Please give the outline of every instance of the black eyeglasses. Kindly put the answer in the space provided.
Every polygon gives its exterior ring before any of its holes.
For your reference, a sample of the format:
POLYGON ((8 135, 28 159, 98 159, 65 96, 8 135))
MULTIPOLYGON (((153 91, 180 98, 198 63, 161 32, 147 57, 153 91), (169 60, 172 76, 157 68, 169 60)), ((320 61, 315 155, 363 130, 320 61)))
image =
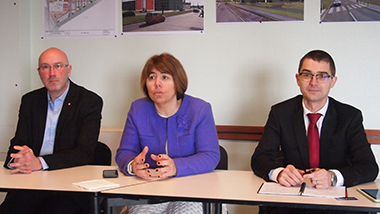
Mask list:
POLYGON ((317 81, 320 83, 324 83, 328 81, 329 78, 333 78, 334 77, 327 74, 314 74, 316 75, 309 73, 299 73, 300 80, 304 81, 308 81, 313 80, 311 79, 315 76, 317 81))

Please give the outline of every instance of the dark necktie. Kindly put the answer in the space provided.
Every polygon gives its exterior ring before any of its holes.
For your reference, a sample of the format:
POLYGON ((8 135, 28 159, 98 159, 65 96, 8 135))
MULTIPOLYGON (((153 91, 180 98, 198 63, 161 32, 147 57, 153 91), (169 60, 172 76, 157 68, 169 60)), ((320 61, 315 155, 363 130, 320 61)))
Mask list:
POLYGON ((306 116, 308 116, 310 121, 308 128, 308 136, 307 134, 309 153, 310 167, 313 168, 318 168, 319 166, 319 134, 318 129, 316 125, 317 120, 323 115, 319 114, 310 113, 306 116))

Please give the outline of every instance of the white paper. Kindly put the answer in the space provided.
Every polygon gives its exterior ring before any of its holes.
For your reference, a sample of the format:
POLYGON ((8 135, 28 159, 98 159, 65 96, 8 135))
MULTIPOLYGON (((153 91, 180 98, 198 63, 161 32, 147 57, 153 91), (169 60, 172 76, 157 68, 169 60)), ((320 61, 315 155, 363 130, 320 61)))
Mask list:
POLYGON ((118 187, 121 185, 116 183, 115 183, 102 179, 95 179, 97 180, 92 180, 75 183, 73 183, 73 185, 78 186, 85 189, 90 190, 107 189, 111 188, 118 187))
MULTIPOLYGON (((330 198, 334 198, 345 197, 345 188, 344 186, 338 187, 330 187, 327 189, 317 189, 311 185, 307 184, 302 196, 324 197, 330 198)), ((258 193, 263 194, 267 194, 288 195, 301 195, 300 192, 300 186, 296 187, 286 187, 274 182, 265 182, 261 187, 258 193)))
POLYGON ((345 191, 346 191, 344 186, 338 187, 330 187, 326 189, 316 189, 315 187, 308 185, 307 185, 303 194, 301 195, 306 196, 323 197, 334 198, 345 197, 345 191))

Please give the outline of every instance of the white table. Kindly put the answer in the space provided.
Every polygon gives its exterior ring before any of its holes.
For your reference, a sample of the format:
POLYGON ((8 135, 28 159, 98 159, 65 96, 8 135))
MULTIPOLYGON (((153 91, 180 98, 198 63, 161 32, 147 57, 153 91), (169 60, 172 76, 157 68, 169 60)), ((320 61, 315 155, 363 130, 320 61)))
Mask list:
POLYGON ((258 194, 257 192, 264 180, 256 176, 251 171, 217 170, 213 172, 196 175, 149 182, 142 184, 109 190, 101 191, 101 195, 109 199, 116 198, 142 199, 157 198, 166 200, 187 201, 194 201, 219 204, 223 203, 274 206, 287 206, 303 208, 324 208, 340 210, 349 210, 380 212, 380 204, 374 203, 369 200, 356 191, 357 188, 380 188, 380 181, 373 182, 356 186, 348 189, 348 196, 354 196, 359 200, 353 201, 341 201, 331 198, 323 198, 300 196, 294 196, 272 195, 258 194))
POLYGON ((222 203, 241 204, 275 206, 289 206, 303 208, 324 208, 342 210, 350 210, 380 212, 380 204, 372 202, 356 191, 357 188, 380 188, 380 181, 372 182, 356 186, 348 189, 348 196, 352 196, 359 199, 355 201, 337 201, 336 199, 298 196, 265 195, 256 193, 260 186, 264 181, 249 171, 217 170, 213 172, 191 176, 171 178, 162 180, 146 180, 131 176, 126 176, 119 172, 119 178, 113 178, 105 179, 120 184, 120 187, 101 191, 97 190, 86 190, 73 185, 71 183, 96 179, 102 179, 102 172, 106 169, 116 169, 116 166, 98 166, 89 165, 83 166, 51 171, 37 171, 30 174, 12 174, 10 170, 1 167, 0 172, 0 191, 10 191, 17 190, 77 192, 91 195, 94 199, 93 204, 94 213, 98 213, 99 209, 99 197, 104 197, 106 201, 117 198, 138 199, 153 199, 195 201, 207 203, 215 203, 219 205, 222 203))
MULTIPOLYGON (((82 166, 50 171, 36 171, 29 174, 12 174, 11 170, 1 167, 0 172, 0 191, 7 192, 16 190, 39 191, 69 192, 88 194, 94 198, 93 203, 94 213, 98 213, 99 207, 98 195, 101 190, 87 190, 73 185, 73 183, 96 179, 103 179, 102 174, 103 170, 108 169, 118 169, 114 166, 103 166, 85 165, 87 166, 82 166)), ((134 185, 150 182, 136 177, 126 176, 119 172, 119 178, 112 178, 104 179, 120 184, 120 187, 124 187, 134 185)), ((2 167, 3 162, 0 162, 2 167)))

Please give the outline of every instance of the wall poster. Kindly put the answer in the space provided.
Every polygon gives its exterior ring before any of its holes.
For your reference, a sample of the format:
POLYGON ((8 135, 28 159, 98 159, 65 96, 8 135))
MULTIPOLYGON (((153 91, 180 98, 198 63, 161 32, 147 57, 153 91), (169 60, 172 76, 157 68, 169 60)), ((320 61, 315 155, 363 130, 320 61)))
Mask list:
POLYGON ((263 22, 286 21, 304 21, 304 0, 247 0, 216 0, 216 23, 241 22, 263 22))
POLYGON ((380 0, 321 0, 321 4, 320 11, 321 11, 320 18, 320 22, 352 22, 375 21, 380 21, 380 0))
POLYGON ((153 34, 160 33, 158 34, 173 33, 203 33, 204 29, 204 0, 122 0, 122 35, 144 33, 153 34))
POLYGON ((117 29, 118 26, 117 21, 117 0, 42 0, 42 17, 43 21, 42 28, 42 38, 59 38, 82 37, 116 37, 118 32, 117 29))

